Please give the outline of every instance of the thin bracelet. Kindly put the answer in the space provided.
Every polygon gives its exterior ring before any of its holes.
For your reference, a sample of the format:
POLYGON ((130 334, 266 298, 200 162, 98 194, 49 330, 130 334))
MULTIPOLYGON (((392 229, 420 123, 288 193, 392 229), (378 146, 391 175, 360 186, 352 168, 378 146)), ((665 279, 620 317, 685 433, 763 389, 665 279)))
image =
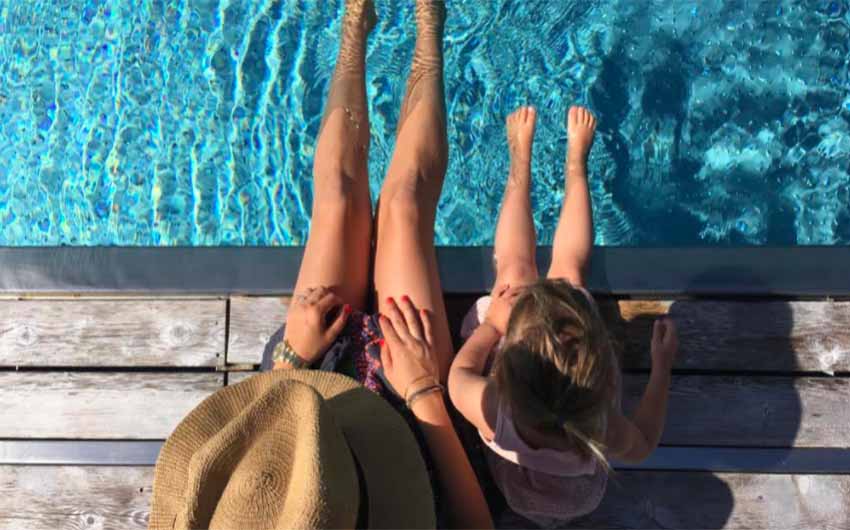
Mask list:
POLYGON ((415 392, 406 400, 406 404, 409 409, 411 409, 416 400, 417 400, 424 395, 438 391, 442 394, 444 391, 445 387, 438 383, 433 385, 426 387, 415 392))
POLYGON ((430 379, 432 383, 432 385, 439 384, 435 376, 431 375, 425 375, 416 379, 409 384, 406 389, 403 397, 406 402, 408 398, 408 393, 410 389, 423 380, 430 379))

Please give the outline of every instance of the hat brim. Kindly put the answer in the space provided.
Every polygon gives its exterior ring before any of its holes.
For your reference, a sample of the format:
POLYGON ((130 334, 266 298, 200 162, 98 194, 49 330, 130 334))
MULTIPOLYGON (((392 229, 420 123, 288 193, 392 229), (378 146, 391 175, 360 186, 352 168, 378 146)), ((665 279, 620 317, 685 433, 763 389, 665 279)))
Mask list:
POLYGON ((401 415, 384 400, 352 379, 340 374, 310 370, 278 370, 260 374, 237 384, 223 388, 207 398, 184 418, 164 444, 158 458, 155 474, 149 529, 171 528, 187 481, 189 463, 192 456, 214 432, 199 432, 197 416, 213 416, 223 425, 272 386, 282 381, 294 380, 310 385, 323 397, 337 425, 341 429, 362 472, 367 491, 369 528, 434 528, 436 524, 434 497, 425 464, 414 435, 401 415))

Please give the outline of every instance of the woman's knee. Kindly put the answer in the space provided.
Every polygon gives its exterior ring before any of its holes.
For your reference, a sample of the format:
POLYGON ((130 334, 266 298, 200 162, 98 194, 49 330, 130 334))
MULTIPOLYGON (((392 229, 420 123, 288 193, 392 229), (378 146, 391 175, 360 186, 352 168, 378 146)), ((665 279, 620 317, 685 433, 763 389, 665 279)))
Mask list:
POLYGON ((347 222, 360 217, 371 219, 371 203, 368 193, 368 188, 362 189, 361 185, 339 168, 314 173, 314 182, 313 217, 332 217, 347 222))
POLYGON ((409 143, 409 151, 405 165, 408 169, 408 172, 436 177, 441 183, 447 170, 448 160, 448 148, 447 141, 443 134, 436 134, 431 136, 425 136, 415 141, 411 140, 409 143))
POLYGON ((392 220, 393 224, 418 225, 433 219, 436 210, 436 206, 439 196, 439 190, 434 190, 434 185, 417 174, 412 174, 381 194, 381 207, 392 220))

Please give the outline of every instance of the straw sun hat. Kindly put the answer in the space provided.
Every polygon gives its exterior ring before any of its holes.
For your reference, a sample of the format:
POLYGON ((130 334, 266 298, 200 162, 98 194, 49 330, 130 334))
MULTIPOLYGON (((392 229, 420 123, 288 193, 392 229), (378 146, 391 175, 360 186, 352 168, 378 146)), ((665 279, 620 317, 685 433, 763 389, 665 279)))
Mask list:
POLYGON ((348 377, 329 372, 298 370, 282 370, 263 373, 236 385, 223 388, 205 400, 186 416, 162 447, 156 466, 149 529, 220 528, 224 529, 311 528, 434 528, 435 520, 433 495, 425 465, 414 437, 404 420, 389 404, 348 377))

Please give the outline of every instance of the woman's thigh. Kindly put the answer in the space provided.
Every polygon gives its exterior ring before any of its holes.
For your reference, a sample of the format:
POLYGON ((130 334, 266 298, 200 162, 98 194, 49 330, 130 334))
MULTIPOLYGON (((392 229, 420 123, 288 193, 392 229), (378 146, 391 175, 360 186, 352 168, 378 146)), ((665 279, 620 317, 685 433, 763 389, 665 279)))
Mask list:
POLYGON ((375 267, 375 285, 379 310, 385 311, 388 296, 398 299, 407 295, 418 308, 427 311, 432 320, 436 350, 439 354, 441 379, 445 380, 454 354, 446 314, 434 245, 434 226, 436 203, 439 197, 439 188, 434 181, 439 177, 430 178, 409 168, 404 176, 387 174, 388 183, 395 181, 397 185, 385 186, 379 205, 375 267))

